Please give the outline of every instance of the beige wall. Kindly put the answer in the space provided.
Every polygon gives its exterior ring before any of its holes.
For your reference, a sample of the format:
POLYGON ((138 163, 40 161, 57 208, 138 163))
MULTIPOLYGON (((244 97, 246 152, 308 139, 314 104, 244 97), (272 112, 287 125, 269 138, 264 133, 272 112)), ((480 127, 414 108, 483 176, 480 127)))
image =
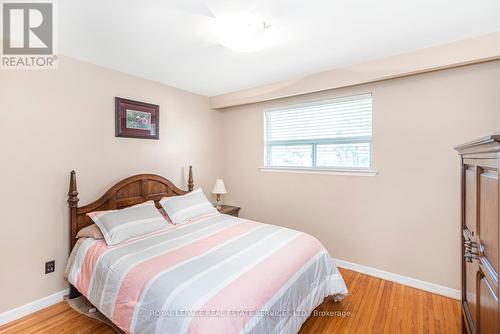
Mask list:
POLYGON ((145 172, 157 173, 166 176, 179 186, 186 186, 182 170, 190 164, 194 166, 195 184, 210 190, 215 178, 220 176, 220 112, 209 110, 207 98, 79 61, 62 58, 57 71, 0 71, 0 103, 1 183, 0 200, 2 211, 0 239, 0 313, 66 288, 62 275, 68 252, 67 188, 70 169, 76 169, 81 205, 93 200, 115 182, 130 175, 145 172), (114 138, 114 96, 130 98, 160 105, 160 141, 114 138), (44 262, 56 259, 56 273, 44 275, 44 262))
POLYGON ((223 117, 224 141, 224 179, 229 193, 225 198, 226 203, 242 206, 242 216, 305 231, 319 238, 335 258, 458 289, 459 285, 459 188, 459 157, 453 149, 454 145, 500 130, 500 61, 487 63, 301 96, 225 109, 223 117), (319 175, 262 172, 257 168, 263 164, 263 109, 306 101, 357 94, 373 92, 373 163, 379 174, 374 177, 319 175))

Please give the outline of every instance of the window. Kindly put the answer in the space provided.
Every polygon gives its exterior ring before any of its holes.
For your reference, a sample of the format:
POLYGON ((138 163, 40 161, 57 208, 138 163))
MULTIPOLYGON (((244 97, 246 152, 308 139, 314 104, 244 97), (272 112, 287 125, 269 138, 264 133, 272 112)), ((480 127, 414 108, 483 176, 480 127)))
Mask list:
POLYGON ((265 128, 265 167, 271 167, 297 169, 346 169, 367 170, 371 168, 372 112, 372 94, 366 94, 357 96, 342 98, 264 110, 265 128))

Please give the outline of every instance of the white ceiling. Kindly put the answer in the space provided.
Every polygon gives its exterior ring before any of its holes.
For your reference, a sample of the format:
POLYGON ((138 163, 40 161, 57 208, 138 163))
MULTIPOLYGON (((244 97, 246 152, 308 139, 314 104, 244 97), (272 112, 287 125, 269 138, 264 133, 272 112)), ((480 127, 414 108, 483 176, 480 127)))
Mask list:
POLYGON ((500 0, 494 0, 298 0, 58 0, 59 26, 59 52, 72 57, 208 96, 216 95, 344 66, 493 32, 500 31, 500 0), (248 14, 267 20, 276 38, 273 44, 259 51, 247 53, 234 52, 221 46, 215 28, 216 17, 248 14))

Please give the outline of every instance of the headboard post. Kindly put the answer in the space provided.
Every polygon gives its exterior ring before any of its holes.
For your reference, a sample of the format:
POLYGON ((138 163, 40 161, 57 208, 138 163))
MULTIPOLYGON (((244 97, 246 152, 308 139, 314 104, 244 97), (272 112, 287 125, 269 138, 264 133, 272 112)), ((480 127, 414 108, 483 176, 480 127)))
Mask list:
POLYGON ((79 199, 78 200, 78 195, 76 179, 76 173, 73 169, 70 174, 70 180, 68 196, 68 202, 70 210, 70 252, 73 247, 76 239, 77 225, 77 211, 79 199))
POLYGON ((190 164, 189 169, 188 186, 188 190, 189 192, 193 191, 194 186, 193 177, 192 167, 190 164))

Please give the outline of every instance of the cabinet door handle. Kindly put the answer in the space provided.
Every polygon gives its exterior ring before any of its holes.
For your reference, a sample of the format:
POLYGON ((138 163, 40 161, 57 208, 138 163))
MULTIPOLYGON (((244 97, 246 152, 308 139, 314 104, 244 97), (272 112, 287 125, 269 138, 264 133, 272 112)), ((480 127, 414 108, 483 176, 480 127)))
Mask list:
POLYGON ((474 259, 475 260, 479 260, 479 257, 477 253, 467 252, 464 254, 464 258, 466 262, 472 263, 474 259))
POLYGON ((474 248, 478 248, 478 246, 477 242, 475 242, 471 240, 467 239, 469 240, 465 240, 464 244, 465 248, 470 248, 470 249, 474 248))

